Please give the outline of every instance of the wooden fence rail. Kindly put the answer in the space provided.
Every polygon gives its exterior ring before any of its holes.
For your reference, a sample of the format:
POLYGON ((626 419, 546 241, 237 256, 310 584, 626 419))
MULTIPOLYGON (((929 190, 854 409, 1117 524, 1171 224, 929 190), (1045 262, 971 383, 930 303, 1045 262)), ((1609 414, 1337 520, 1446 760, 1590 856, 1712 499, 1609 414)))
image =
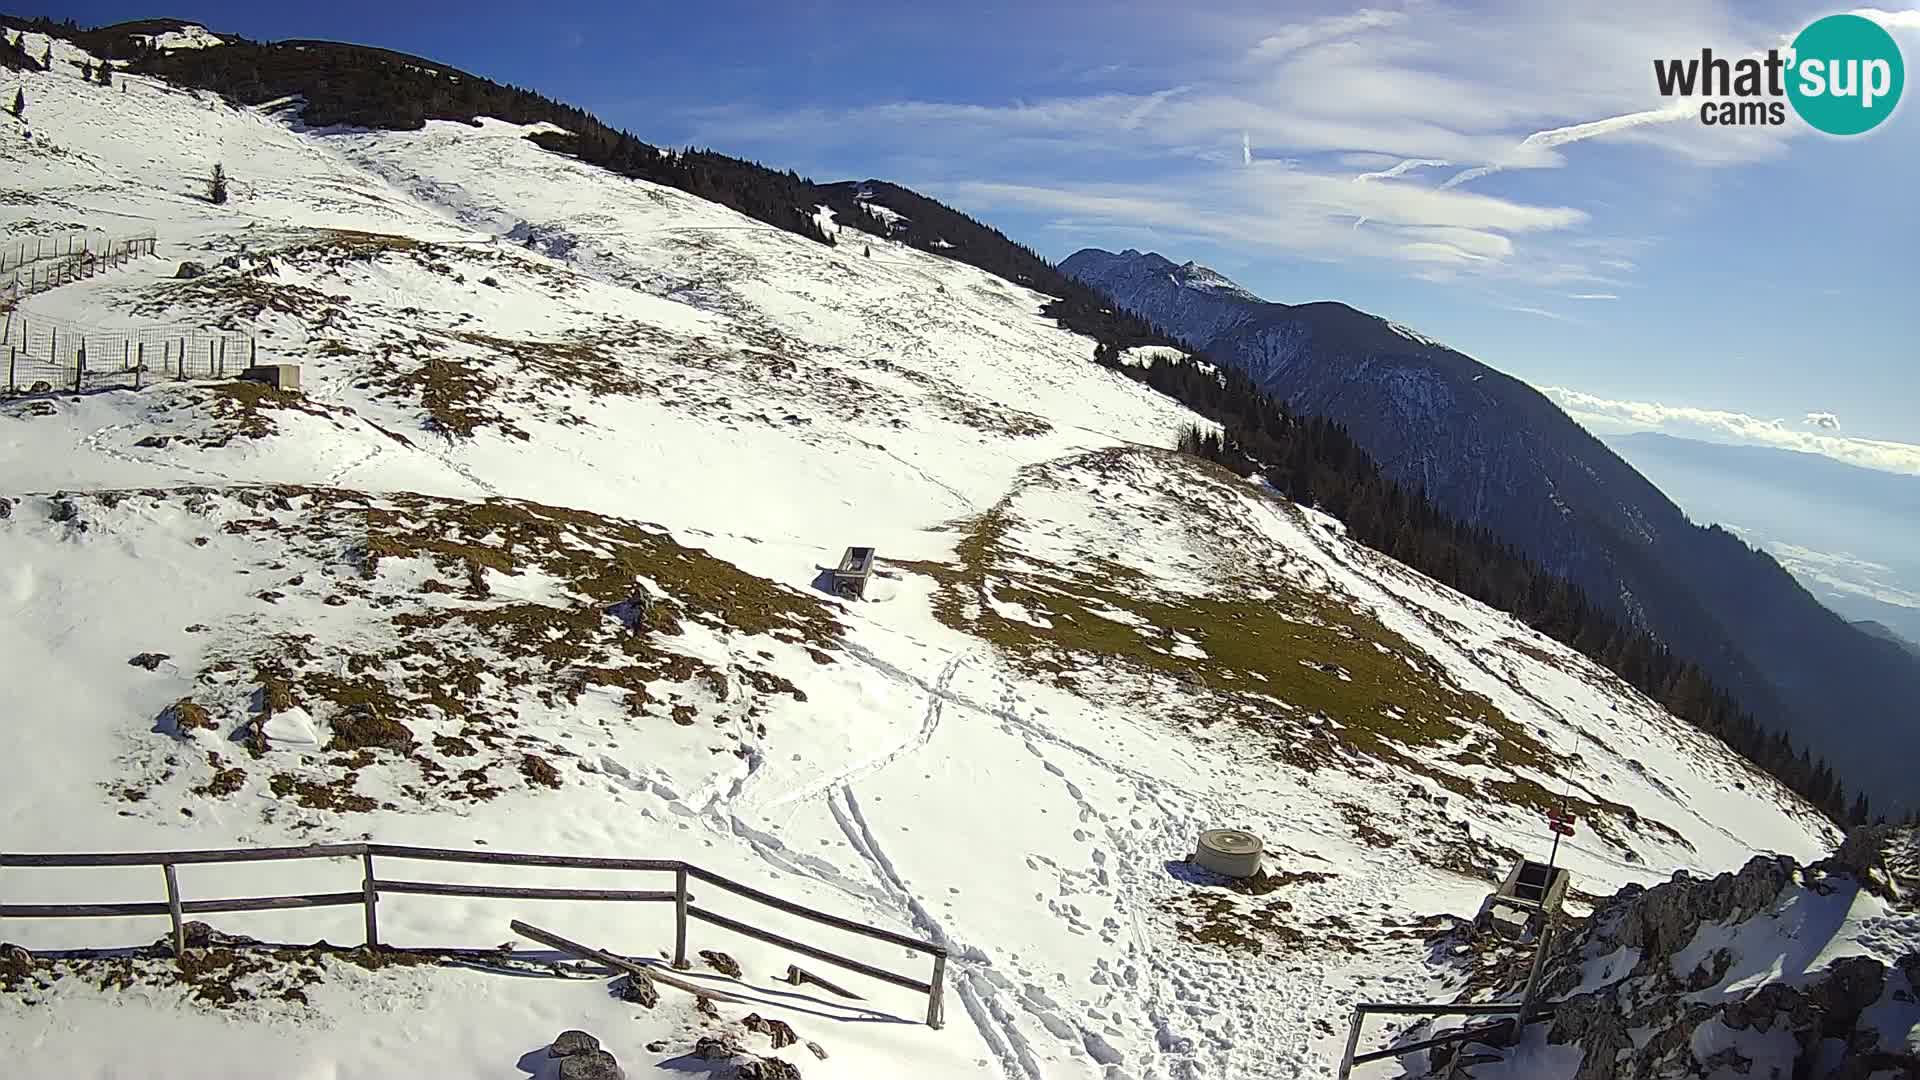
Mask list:
POLYGON ((377 907, 381 893, 478 898, 674 904, 677 915, 673 967, 687 969, 688 922, 696 920, 928 996, 927 1025, 942 1028, 946 947, 806 907, 682 861, 470 851, 363 842, 281 847, 187 850, 166 852, 0 853, 0 868, 84 868, 158 866, 163 870, 166 902, 24 904, 0 903, 0 920, 169 916, 175 954, 185 952, 185 915, 360 905, 364 911, 367 945, 379 945, 377 907), (361 882, 355 891, 189 901, 180 894, 176 871, 178 866, 353 857, 361 860, 361 882), (776 910, 825 926, 932 955, 933 971, 930 981, 922 981, 783 936, 694 905, 687 885, 694 879, 776 910), (661 873, 675 876, 672 890, 605 889, 509 886, 380 878, 376 873, 375 857, 405 860, 661 873))

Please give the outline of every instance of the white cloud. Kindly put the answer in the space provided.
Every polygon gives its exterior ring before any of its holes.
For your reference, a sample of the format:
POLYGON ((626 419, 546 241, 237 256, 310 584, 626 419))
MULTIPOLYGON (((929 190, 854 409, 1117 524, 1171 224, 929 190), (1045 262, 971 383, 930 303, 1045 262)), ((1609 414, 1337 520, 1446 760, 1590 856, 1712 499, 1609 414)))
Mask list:
POLYGON ((1904 587, 1894 569, 1881 563, 1844 553, 1824 552, 1782 541, 1768 540, 1761 545, 1798 578, 1824 586, 1833 593, 1867 597, 1884 603, 1920 609, 1920 595, 1904 587))
POLYGON ((1608 399, 1562 387, 1538 387, 1575 420, 1599 434, 1614 434, 1634 431, 1656 431, 1720 442, 1764 446, 1823 455, 1849 464, 1900 474, 1920 476, 1920 444, 1837 435, 1823 424, 1815 424, 1813 417, 1833 418, 1831 413, 1810 413, 1805 421, 1823 429, 1812 431, 1783 419, 1766 419, 1731 411, 1608 399))
POLYGON ((1407 13, 1364 9, 1351 14, 1330 16, 1285 28, 1260 40, 1250 51, 1249 58, 1256 61, 1274 60, 1317 44, 1348 37, 1370 30, 1384 29, 1405 24, 1407 13))
POLYGON ((1528 205, 1479 193, 1387 184, 1354 184, 1343 174, 1257 160, 1243 168, 1208 174, 1170 192, 1151 184, 1065 183, 1048 185, 977 182, 936 185, 935 193, 980 210, 1015 209, 1067 215, 1086 232, 1149 228, 1174 236, 1206 239, 1245 250, 1271 249, 1316 258, 1366 257, 1426 266, 1441 264, 1464 268, 1498 266, 1512 257, 1516 237, 1567 229, 1586 220, 1577 208, 1528 205), (1355 231, 1354 218, 1369 218, 1370 228, 1355 231))
POLYGON ((1619 299, 1618 294, 1602 292, 1592 293, 1574 293, 1566 294, 1566 298, 1574 300, 1587 301, 1610 301, 1619 299))
POLYGON ((1535 132, 1523 139, 1507 159, 1463 171, 1448 179, 1441 187, 1449 188, 1511 168, 1527 168, 1557 165, 1561 161, 1557 156, 1543 155, 1542 151, 1594 138, 1616 134, 1647 125, 1671 123, 1678 120, 1690 120, 1696 118, 1696 107, 1688 102, 1658 109, 1647 110, 1535 132))
POLYGON ((1353 178, 1355 182, 1362 182, 1396 178, 1416 168, 1427 167, 1442 168, 1450 166, 1451 162, 1441 159, 1408 159, 1399 162, 1384 170, 1364 173, 1353 178))
POLYGON ((1909 31, 1920 31, 1920 10, 1889 11, 1871 8, 1856 9, 1850 13, 1873 20, 1890 31, 1904 30, 1909 31))
MULTIPOLYGON (((955 197, 970 191, 1120 227, 1118 207, 1152 205, 1152 227, 1221 239, 1230 250, 1276 248, 1310 257, 1401 262, 1417 275, 1443 265, 1475 277, 1606 287, 1634 264, 1619 251, 1582 248, 1592 224, 1582 206, 1564 205, 1546 183, 1529 185, 1530 195, 1475 202, 1468 182, 1505 170, 1562 168, 1579 164, 1582 143, 1605 140, 1695 167, 1737 164, 1777 155, 1799 128, 1709 128, 1697 123, 1694 104, 1661 98, 1652 78, 1651 58, 1694 55, 1705 44, 1728 56, 1763 49, 1798 27, 1716 0, 1697 5, 1631 0, 1609 5, 1544 5, 1508 0, 1468 10, 1451 0, 1414 0, 1403 7, 1304 17, 1285 13, 1181 19, 1172 8, 1130 16, 1129 30, 1162 44, 1154 65, 1127 65, 1140 76, 1163 71, 1161 85, 1130 79, 1130 92, 1079 93, 1010 101, 902 101, 771 111, 732 106, 692 111, 695 139, 723 146, 748 139, 754 152, 773 158, 780 142, 818 160, 836 146, 860 157, 862 168, 955 197), (1436 187, 1421 174, 1436 167, 1459 170, 1436 187), (1419 229, 1466 229, 1451 239, 1413 233, 1419 229), (1088 184, 1088 176, 1127 178, 1127 186, 1088 184), (1222 182, 1227 169, 1246 174, 1242 182, 1222 182)), ((1904 26, 1920 12, 1879 12, 1882 22, 1904 26)))
POLYGON ((1840 425, 1837 415, 1831 412, 1815 411, 1806 414, 1803 421, 1807 425, 1830 431, 1836 431, 1840 429, 1840 425))

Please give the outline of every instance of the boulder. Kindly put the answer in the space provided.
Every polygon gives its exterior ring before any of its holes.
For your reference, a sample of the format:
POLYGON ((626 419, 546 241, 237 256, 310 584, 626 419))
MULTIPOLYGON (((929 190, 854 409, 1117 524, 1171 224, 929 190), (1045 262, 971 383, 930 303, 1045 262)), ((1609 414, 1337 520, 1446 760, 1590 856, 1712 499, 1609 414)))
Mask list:
POLYGON ((744 1051, 739 1042, 731 1035, 721 1034, 700 1037, 696 1042, 693 1051, 694 1056, 707 1060, 728 1060, 742 1055, 744 1051))
POLYGON ((0 942, 0 975, 9 978, 23 978, 31 974, 34 962, 32 954, 24 947, 5 942, 0 942))
POLYGON ((659 1002, 659 990, 650 978, 637 978, 630 974, 621 977, 614 982, 611 988, 615 996, 624 1001, 639 1005, 644 1008, 653 1009, 659 1002))
POLYGON ((4 520, 11 517, 14 503, 9 499, 0 498, 0 520, 4 520))
POLYGON ((798 1042, 797 1035, 788 1023, 782 1021, 763 1018, 756 1013, 748 1016, 741 1022, 747 1030, 769 1036, 772 1049, 778 1049, 798 1042))
POLYGON ((562 1058, 558 1072, 559 1080, 623 1080, 624 1075, 613 1055, 606 1050, 595 1050, 562 1058))
POLYGON ((596 1037, 584 1031, 576 1029, 569 1029, 559 1034, 550 1045, 548 1057, 565 1057, 586 1053, 600 1049, 600 1042, 596 1037))
POLYGON ((802 1080, 800 1071, 792 1064, 777 1058, 757 1058, 736 1067, 734 1074, 735 1080, 802 1080))
POLYGON ((170 659, 169 654, 154 652, 143 652, 129 659, 128 664, 132 666, 140 667, 150 671, 156 670, 160 663, 170 659))
POLYGON ((716 971, 730 978, 739 979, 742 975, 742 969, 738 962, 727 954, 716 950, 700 950, 699 955, 708 965, 716 971))
POLYGON ((195 279, 206 275, 209 271, 204 264, 194 261, 183 261, 178 267, 174 276, 176 279, 185 280, 195 279))
POLYGON ((29 388, 29 393, 37 394, 50 393, 53 389, 52 384, 46 380, 36 380, 29 388))

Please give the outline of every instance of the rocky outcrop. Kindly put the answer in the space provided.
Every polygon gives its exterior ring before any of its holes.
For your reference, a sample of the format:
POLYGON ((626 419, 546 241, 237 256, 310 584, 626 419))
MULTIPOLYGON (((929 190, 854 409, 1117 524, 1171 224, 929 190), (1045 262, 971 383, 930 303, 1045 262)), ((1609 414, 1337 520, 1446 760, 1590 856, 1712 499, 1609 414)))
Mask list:
POLYGON ((575 1029, 562 1032, 549 1046, 548 1057, 560 1060, 556 1075, 561 1080, 623 1080, 624 1075, 613 1054, 601 1048, 598 1038, 588 1033, 575 1029))
MULTIPOLYGON (((1617 1077, 1774 1076, 1806 1080, 1920 1080, 1920 1056, 1913 1051, 1920 987, 1920 941, 1890 953, 1884 945, 1911 931, 1910 905, 1894 866, 1908 867, 1920 830, 1876 826, 1856 830, 1834 856, 1805 868, 1782 856, 1757 856, 1738 871, 1704 880, 1683 876, 1649 889, 1633 885, 1599 904, 1592 916, 1561 934, 1544 971, 1543 995, 1557 1001, 1545 1032, 1548 1044, 1579 1048, 1579 1065, 1564 1080, 1610 1080, 1617 1077)), ((1487 1080, 1511 1075, 1499 1062, 1484 1062, 1463 1073, 1487 1080)), ((1493 997, 1518 997, 1519 985, 1496 985, 1493 997)), ((1444 1052, 1432 1064, 1447 1064, 1444 1052)))

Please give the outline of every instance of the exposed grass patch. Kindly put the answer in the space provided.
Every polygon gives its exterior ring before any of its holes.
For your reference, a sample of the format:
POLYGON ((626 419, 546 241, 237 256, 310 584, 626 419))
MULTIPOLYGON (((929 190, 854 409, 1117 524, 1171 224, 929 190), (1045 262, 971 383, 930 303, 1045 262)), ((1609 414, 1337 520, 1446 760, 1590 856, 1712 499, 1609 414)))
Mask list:
POLYGON ((526 713, 566 712, 611 695, 616 709, 594 708, 591 723, 600 728, 701 723, 732 741, 766 734, 765 716, 777 700, 805 701, 805 691, 773 667, 775 641, 812 656, 802 666, 833 662, 841 631, 831 608, 810 594, 760 579, 641 523, 519 501, 461 502, 408 494, 385 496, 285 487, 234 492, 158 494, 196 500, 206 514, 225 518, 224 532, 262 545, 289 603, 345 595, 367 610, 352 651, 321 647, 310 634, 252 635, 233 652, 213 656, 201 676, 207 696, 249 692, 242 741, 273 768, 259 779, 289 805, 312 810, 366 810, 375 802, 354 791, 354 774, 372 765, 412 804, 491 799, 507 787, 551 788, 561 783, 560 747, 522 722, 526 713), (306 710, 327 740, 325 757, 311 755, 291 771, 265 734, 270 718, 295 706, 306 710), (704 639, 697 656, 675 640, 695 629, 741 645, 716 655, 704 639), (436 581, 465 580, 466 589, 421 585, 423 563, 436 581), (295 555, 315 565, 294 572, 295 555))
POLYGON ((173 990, 197 1006, 221 1012, 284 1007, 274 1003, 311 1006, 307 989, 327 981, 331 970, 341 963, 376 972, 389 967, 410 968, 446 962, 438 955, 400 950, 334 947, 323 943, 297 947, 266 947, 250 940, 211 933, 202 923, 187 924, 188 950, 176 959, 165 940, 130 952, 96 957, 65 957, 54 959, 27 956, 0 963, 0 990, 35 1005, 64 980, 74 979, 101 990, 121 992, 138 988, 173 990))
POLYGON ((274 434, 277 430, 273 416, 275 412, 290 410, 321 416, 331 415, 325 409, 310 403, 301 394, 281 390, 262 382, 236 380, 207 388, 213 417, 228 426, 224 436, 202 441, 202 446, 221 446, 236 436, 258 439, 274 434))
MULTIPOLYGON (((1089 552, 1067 564, 1022 549, 1021 496, 1029 489, 1079 494, 1092 474, 1149 489, 1177 509, 1136 508, 1140 513, 1178 515, 1211 544, 1232 545, 1234 524, 1217 518, 1222 490, 1239 499, 1240 481, 1213 467, 1161 451, 1109 450, 1027 470, 1022 488, 985 513, 950 526, 959 534, 952 562, 894 562, 935 580, 934 612, 943 623, 992 643, 1015 667, 1086 697, 1123 697, 1198 728, 1226 722, 1265 736, 1274 756, 1306 769, 1376 762, 1424 777, 1457 796, 1543 808, 1540 778, 1560 775, 1554 752, 1484 696, 1459 685, 1438 661, 1348 598, 1262 569, 1258 559, 1228 560, 1203 592, 1172 592, 1116 558, 1089 552), (1139 461, 1190 474, 1170 486, 1158 472, 1128 472, 1139 461), (1481 784, 1455 767, 1503 773, 1503 782, 1481 784), (1191 709, 1167 710, 1169 696, 1200 703, 1191 709)), ((1584 811, 1677 839, 1671 829, 1639 819, 1624 805, 1587 803, 1584 811)), ((1360 814, 1350 822, 1361 841, 1390 847, 1396 839, 1360 814)))
POLYGON ((1284 919, 1294 905, 1283 899, 1245 906, 1231 895, 1203 891, 1179 897, 1166 904, 1176 928, 1183 937, 1199 944, 1234 950, 1260 952, 1268 945, 1297 946, 1307 941, 1307 935, 1284 919))

